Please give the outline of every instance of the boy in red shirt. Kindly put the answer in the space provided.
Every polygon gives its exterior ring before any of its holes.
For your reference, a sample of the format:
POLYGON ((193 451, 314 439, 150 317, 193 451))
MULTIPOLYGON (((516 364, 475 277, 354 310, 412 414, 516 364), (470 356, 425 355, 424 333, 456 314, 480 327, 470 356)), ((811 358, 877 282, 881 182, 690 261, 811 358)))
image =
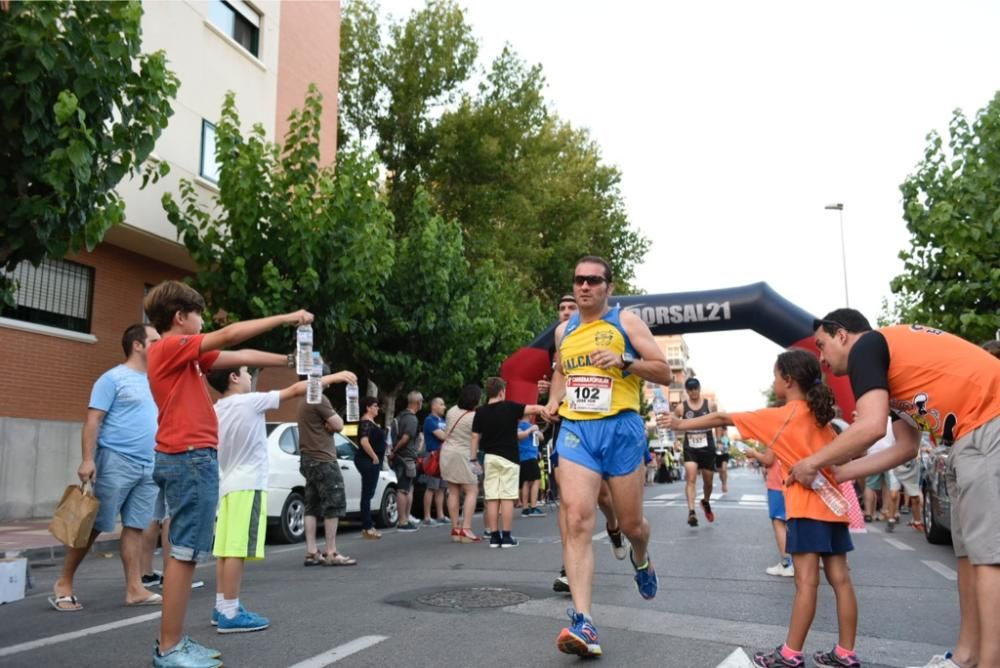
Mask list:
POLYGON ((217 459, 218 429, 216 414, 201 375, 215 367, 244 367, 293 366, 294 356, 247 350, 221 352, 222 348, 233 346, 282 325, 296 326, 312 322, 313 314, 304 311, 235 323, 216 331, 201 335, 205 302, 201 295, 191 287, 177 281, 166 281, 153 288, 144 300, 144 308, 151 324, 161 333, 162 339, 148 351, 148 375, 151 391, 159 409, 154 479, 160 488, 170 512, 170 554, 164 558, 163 605, 159 637, 154 648, 153 663, 156 668, 218 668, 220 652, 204 647, 182 633, 196 561, 211 553, 219 484, 219 471, 217 459))

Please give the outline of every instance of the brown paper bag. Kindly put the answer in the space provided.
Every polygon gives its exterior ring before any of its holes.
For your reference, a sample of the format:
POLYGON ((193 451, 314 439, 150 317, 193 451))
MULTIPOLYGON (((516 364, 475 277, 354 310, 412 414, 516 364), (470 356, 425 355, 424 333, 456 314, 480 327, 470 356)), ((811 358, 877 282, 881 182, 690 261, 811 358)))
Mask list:
POLYGON ((60 502, 48 527, 49 532, 61 542, 70 548, 81 548, 86 547, 90 537, 99 507, 99 501, 85 485, 70 485, 66 489, 60 502))

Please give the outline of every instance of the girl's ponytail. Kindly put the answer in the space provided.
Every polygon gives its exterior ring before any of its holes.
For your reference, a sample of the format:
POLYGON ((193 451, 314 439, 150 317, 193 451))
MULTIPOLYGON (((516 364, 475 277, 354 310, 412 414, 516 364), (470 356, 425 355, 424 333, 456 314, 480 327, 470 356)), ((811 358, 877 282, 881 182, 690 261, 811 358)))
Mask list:
POLYGON ((823 381, 819 362, 815 356, 803 350, 792 350, 779 354, 776 364, 779 372, 783 377, 792 379, 805 394, 806 401, 819 426, 825 426, 832 420, 835 415, 834 409, 835 399, 832 391, 823 381))

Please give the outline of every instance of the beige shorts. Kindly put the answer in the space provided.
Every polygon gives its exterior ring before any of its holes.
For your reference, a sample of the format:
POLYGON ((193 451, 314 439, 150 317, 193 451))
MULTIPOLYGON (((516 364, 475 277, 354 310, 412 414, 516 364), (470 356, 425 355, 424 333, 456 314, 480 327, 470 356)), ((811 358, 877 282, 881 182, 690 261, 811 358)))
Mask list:
POLYGON ((519 496, 519 483, 520 467, 519 463, 512 462, 501 456, 486 454, 484 470, 484 496, 486 500, 516 500, 519 496))
POLYGON ((973 565, 1000 565, 1000 483, 1000 415, 958 440, 953 446, 948 458, 946 477, 948 492, 951 499, 951 530, 955 555, 959 557, 968 557, 973 565))

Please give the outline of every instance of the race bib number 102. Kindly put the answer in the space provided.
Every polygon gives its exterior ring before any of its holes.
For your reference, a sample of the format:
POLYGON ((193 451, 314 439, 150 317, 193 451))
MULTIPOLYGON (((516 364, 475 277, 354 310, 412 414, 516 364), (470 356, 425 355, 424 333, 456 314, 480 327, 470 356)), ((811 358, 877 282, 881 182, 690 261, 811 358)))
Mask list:
POLYGON ((566 396, 570 410, 576 412, 610 413, 611 405, 613 385, 613 379, 602 376, 569 376, 566 380, 566 396))

